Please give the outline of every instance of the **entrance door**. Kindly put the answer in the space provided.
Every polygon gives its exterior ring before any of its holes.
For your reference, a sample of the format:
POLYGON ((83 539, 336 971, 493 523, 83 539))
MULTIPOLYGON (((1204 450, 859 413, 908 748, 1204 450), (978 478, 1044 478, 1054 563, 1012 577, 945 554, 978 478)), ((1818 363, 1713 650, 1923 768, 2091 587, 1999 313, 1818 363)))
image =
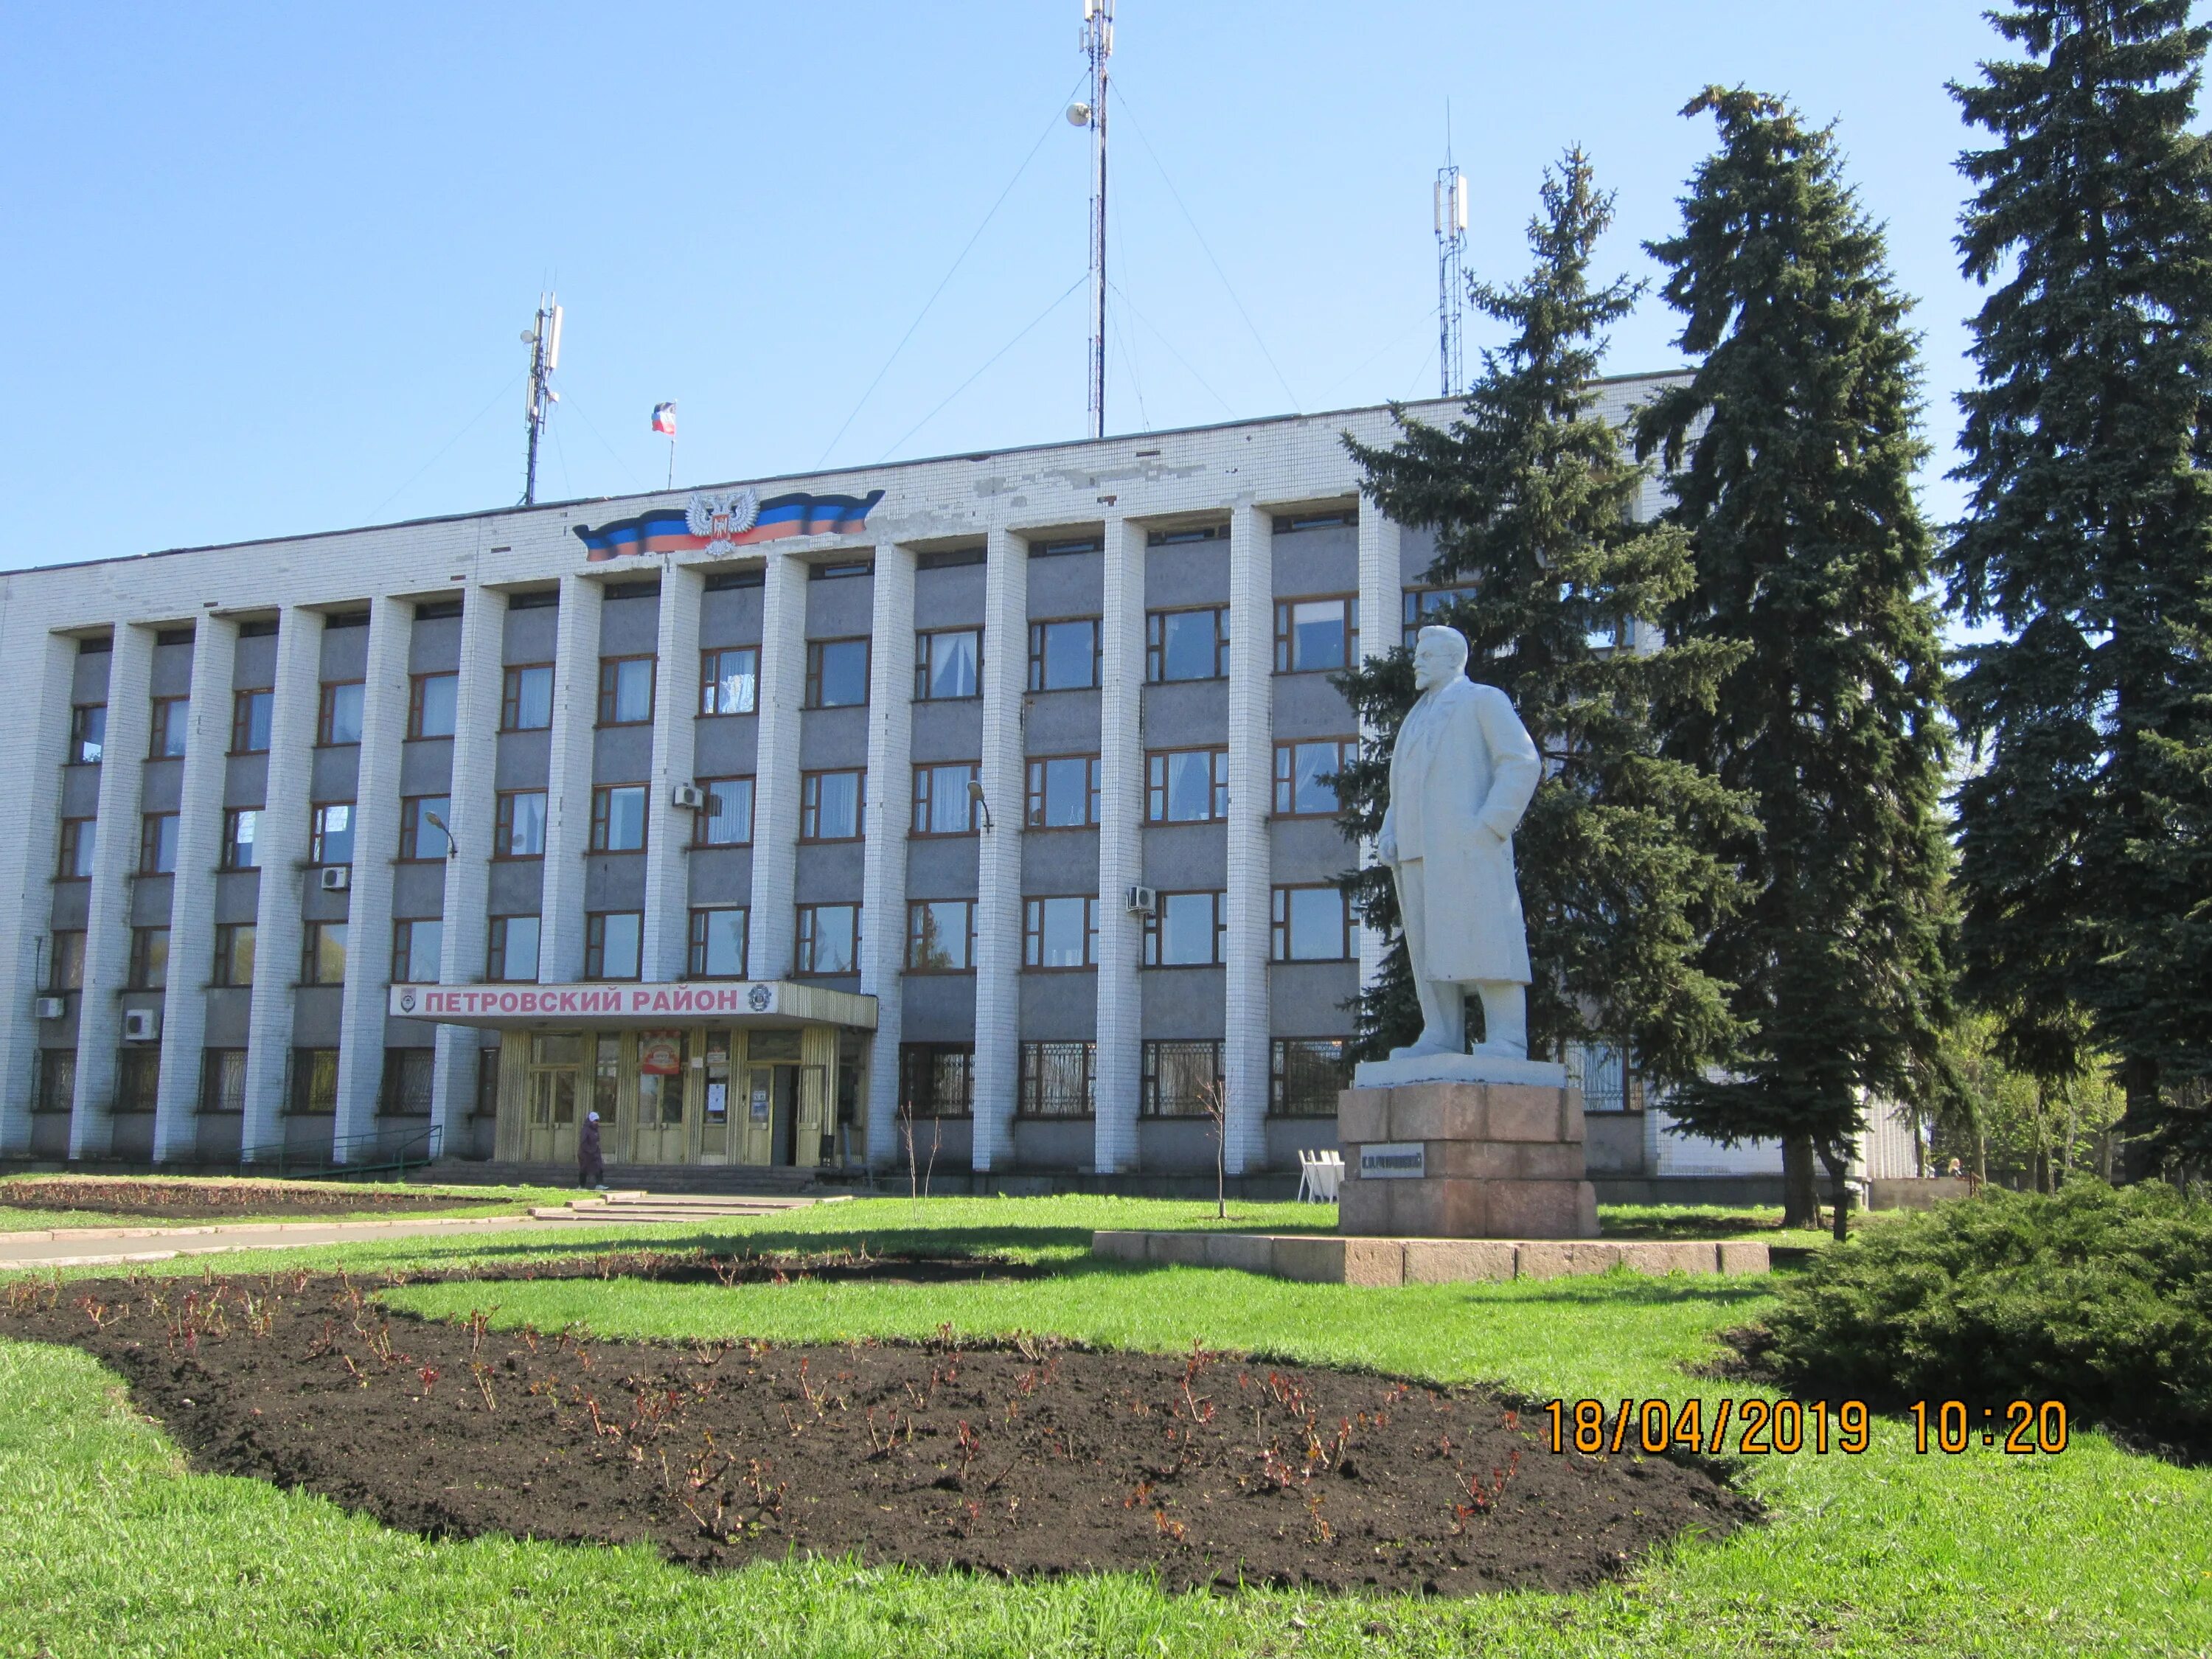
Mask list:
POLYGON ((528 1074, 523 1156, 526 1161, 539 1163, 573 1163, 576 1149, 582 1046, 580 1037, 572 1032, 533 1034, 528 1074))
POLYGON ((732 1140, 743 1132, 732 1124, 740 1107, 733 1097, 740 1081, 734 1076, 732 1063, 732 1034, 726 1030, 709 1030, 706 1035, 703 1051, 702 1088, 698 1158, 701 1163, 729 1163, 736 1157, 732 1140))
POLYGON ((791 1163, 801 1168, 817 1168, 827 1161, 830 1115, 826 1067, 808 1065, 799 1069, 797 1111, 791 1151, 791 1163))
POLYGON ((687 1112, 686 1066, 689 1033, 680 1030, 650 1030, 638 1033, 638 1104, 632 1142, 635 1161, 646 1164, 672 1164, 689 1161, 690 1156, 687 1112))

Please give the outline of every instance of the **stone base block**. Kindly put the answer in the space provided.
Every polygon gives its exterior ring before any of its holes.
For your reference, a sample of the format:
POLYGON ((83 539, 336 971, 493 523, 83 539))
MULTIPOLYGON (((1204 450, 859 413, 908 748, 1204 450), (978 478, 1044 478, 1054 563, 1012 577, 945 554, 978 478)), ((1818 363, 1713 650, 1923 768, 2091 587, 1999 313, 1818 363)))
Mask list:
POLYGON ((1427 1237, 1124 1231, 1094 1232, 1093 1255, 1127 1262, 1234 1268, 1304 1283, 1379 1288, 1418 1284, 1474 1283, 1600 1273, 1618 1267, 1651 1275, 1765 1273, 1769 1270, 1767 1246, 1754 1243, 1459 1239, 1427 1237))
POLYGON ((1583 1179, 1466 1179, 1442 1176, 1417 1180, 1356 1180, 1348 1172, 1339 1191, 1339 1228, 1346 1236, 1425 1236, 1441 1238, 1570 1238, 1594 1237, 1598 1231, 1594 1188, 1583 1179))
POLYGON ((1579 1090, 1559 1084, 1491 1080, 1412 1082, 1392 1087, 1354 1087, 1340 1094, 1339 1129, 1346 1170, 1339 1190, 1340 1230, 1351 1236, 1424 1236, 1440 1238, 1575 1238, 1595 1236, 1595 1191, 1585 1179, 1583 1107, 1579 1090), (1374 1153, 1363 1170, 1363 1152, 1374 1153))

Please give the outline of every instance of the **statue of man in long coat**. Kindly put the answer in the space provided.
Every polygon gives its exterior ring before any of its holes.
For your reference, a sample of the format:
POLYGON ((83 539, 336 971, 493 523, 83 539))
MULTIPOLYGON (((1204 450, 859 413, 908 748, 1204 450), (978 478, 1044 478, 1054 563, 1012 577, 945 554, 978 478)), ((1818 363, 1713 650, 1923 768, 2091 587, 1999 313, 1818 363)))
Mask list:
POLYGON ((1525 924, 1515 874, 1511 837, 1541 778, 1539 752, 1503 690, 1467 679, 1468 643, 1457 629, 1428 625, 1419 633, 1414 655, 1415 684, 1421 695, 1400 728, 1390 761, 1389 803, 1379 837, 1378 856, 1393 869, 1425 1030, 1416 1043, 1393 1051, 1392 1060, 1467 1053, 1465 998, 1471 986, 1481 1001, 1486 1036, 1474 1053, 1527 1059, 1526 988, 1531 976, 1525 924))

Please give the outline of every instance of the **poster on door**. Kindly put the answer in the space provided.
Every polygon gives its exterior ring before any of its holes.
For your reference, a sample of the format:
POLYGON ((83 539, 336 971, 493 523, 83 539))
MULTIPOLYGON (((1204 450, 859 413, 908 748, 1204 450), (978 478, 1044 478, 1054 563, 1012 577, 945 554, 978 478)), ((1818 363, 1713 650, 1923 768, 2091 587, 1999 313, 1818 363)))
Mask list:
POLYGON ((683 1034, 679 1031, 647 1030, 640 1034, 638 1053, 638 1069, 641 1075, 676 1076, 682 1071, 680 1056, 683 1034))
POLYGON ((757 1075, 751 1086, 750 1099, 750 1115, 752 1123, 764 1125, 769 1121, 771 1103, 769 1082, 765 1076, 757 1075))

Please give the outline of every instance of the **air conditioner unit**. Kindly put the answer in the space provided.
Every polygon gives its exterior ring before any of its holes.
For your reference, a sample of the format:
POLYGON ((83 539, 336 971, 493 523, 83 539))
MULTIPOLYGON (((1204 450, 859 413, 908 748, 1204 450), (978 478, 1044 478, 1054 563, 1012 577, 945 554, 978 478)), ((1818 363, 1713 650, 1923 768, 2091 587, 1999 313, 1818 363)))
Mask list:
POLYGON ((672 803, 675 807, 696 811, 708 811, 708 798, 706 791, 695 783, 680 783, 674 786, 672 795, 672 803))
POLYGON ((342 892, 349 889, 350 868, 345 866, 321 866, 319 874, 319 885, 322 890, 328 892, 342 892))
POLYGON ((44 995, 37 998, 35 1003, 35 1017, 42 1020, 63 1018, 66 1011, 66 999, 58 995, 44 995))
POLYGON ((1158 900, 1158 891, 1149 886, 1133 884, 1125 889, 1125 908, 1129 913, 1144 915, 1157 915, 1158 900))
POLYGON ((161 1013, 157 1008, 125 1010, 122 1023, 122 1034, 125 1041, 142 1042, 157 1041, 160 1034, 161 1013))

